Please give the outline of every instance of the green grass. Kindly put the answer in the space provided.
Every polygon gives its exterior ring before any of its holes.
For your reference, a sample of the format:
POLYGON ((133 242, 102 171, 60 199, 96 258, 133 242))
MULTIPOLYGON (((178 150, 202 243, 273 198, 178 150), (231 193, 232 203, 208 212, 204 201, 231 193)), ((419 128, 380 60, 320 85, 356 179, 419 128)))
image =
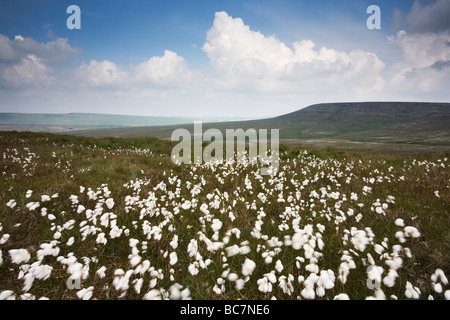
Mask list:
MULTIPOLYGON (((405 300, 406 281, 421 289, 421 299, 427 299, 429 295, 441 300, 444 295, 433 290, 430 277, 438 267, 450 277, 450 225, 449 154, 442 153, 400 154, 373 153, 325 148, 292 149, 281 145, 280 175, 276 177, 256 177, 258 166, 214 167, 173 164, 169 157, 174 143, 150 138, 93 138, 30 133, 2 132, 0 136, 0 191, 0 237, 9 233, 10 239, 0 246, 4 263, 0 267, 0 292, 12 289, 18 298, 23 292, 23 280, 19 278, 20 266, 12 263, 8 251, 25 247, 31 254, 30 264, 36 262, 40 244, 51 242, 57 230, 70 220, 76 220, 72 230, 63 229, 58 240, 59 256, 67 257, 71 251, 80 263, 87 265, 82 258, 90 259, 87 279, 82 281, 82 288, 94 287, 93 297, 99 299, 141 299, 149 290, 153 276, 149 273, 132 275, 127 292, 117 290, 114 284, 114 270, 131 270, 129 238, 139 239, 139 255, 165 277, 157 281, 156 289, 167 292, 175 282, 189 289, 192 299, 270 299, 273 295, 279 299, 301 298, 304 285, 296 281, 300 275, 306 278, 311 274, 305 269, 308 259, 298 269, 294 260, 305 253, 286 245, 277 246, 280 251, 267 265, 261 253, 273 250, 268 241, 252 236, 258 214, 263 210, 261 234, 284 241, 284 236, 294 236, 292 224, 295 217, 300 217, 300 229, 312 224, 316 237, 318 224, 326 226, 321 235, 325 244, 317 263, 320 270, 333 270, 336 277, 334 288, 327 290, 322 299, 331 299, 339 293, 347 293, 351 299, 363 299, 375 293, 366 287, 368 252, 384 270, 384 277, 389 270, 383 257, 374 252, 374 245, 388 238, 388 253, 392 254, 392 246, 399 243, 394 234, 403 228, 394 225, 395 219, 402 218, 407 226, 417 227, 421 234, 419 238, 407 238, 402 247, 411 249, 412 258, 408 258, 402 250, 403 266, 397 270, 399 275, 394 287, 380 286, 388 299, 393 295, 405 300), (215 237, 211 225, 215 218, 223 223, 216 241, 225 241, 227 231, 238 228, 241 238, 231 235, 226 247, 248 241, 251 251, 246 254, 226 258, 226 249, 209 251, 199 235, 200 230, 209 240, 215 237), (89 220, 85 211, 79 214, 69 198, 76 194, 81 205, 92 210, 99 206, 117 216, 117 226, 123 229, 121 237, 112 239, 109 234, 111 227, 101 226, 99 220, 89 220), (257 280, 273 270, 278 259, 285 268, 276 277, 294 275, 292 295, 284 294, 276 282, 271 293, 263 293, 258 289, 257 280), (233 282, 225 279, 225 291, 217 295, 213 290, 217 280, 228 269, 241 277, 241 268, 246 258, 253 260, 257 266, 242 290, 236 290, 233 282), (371 228, 376 236, 363 252, 357 252, 349 239, 345 242, 342 237, 352 228, 371 228), (192 239, 196 239, 203 261, 210 258, 211 264, 194 276, 187 269, 196 259, 188 255, 187 246, 192 239), (337 279, 342 255, 349 249, 357 268, 351 271, 345 285, 337 279), (383 204, 389 196, 395 196, 395 203, 389 203, 385 215, 375 213, 370 207, 379 199, 383 204), (142 227, 145 223, 161 227, 161 239, 149 238, 142 227), (315 198, 309 194, 313 191, 320 193, 321 187, 329 193, 340 192, 336 200, 330 196, 315 198), (198 199, 198 206, 187 210, 180 208, 184 200, 198 199), (164 254, 176 251, 178 256, 178 263, 172 267, 164 254), (83 240, 81 223, 97 228, 83 240), (141 293, 134 291, 132 280, 144 279, 141 293), (42 203, 36 211, 29 211, 25 205, 33 200, 42 203), (39 213, 43 206, 57 218, 51 221, 39 213), (96 242, 99 232, 105 232, 108 243, 104 245, 96 242), (338 222, 339 210, 345 213, 354 209, 354 215, 346 215, 345 221, 338 222), (107 268, 106 277, 102 279, 95 272, 103 265, 107 268), (60 196, 47 202, 40 202, 41 196, 56 194, 60 196), (177 250, 169 246, 175 233, 179 237, 177 250), (88 188, 99 192, 96 200, 90 199, 87 194, 88 188), (113 197, 115 205, 109 210, 103 201, 113 197), (192 185, 201 185, 200 194, 192 196, 192 185), (126 204, 126 196, 139 197, 135 204, 126 204), (212 208, 214 194, 220 198, 219 208, 212 208), (12 198, 18 203, 13 210, 5 205, 12 198), (198 209, 203 203, 208 204, 209 215, 198 209), (372 192, 365 195, 361 192, 364 186, 372 186, 372 192), (292 216, 283 214, 289 205, 296 213, 292 216), (252 190, 245 189, 246 176, 251 183, 252 190), (284 222, 290 227, 287 231, 277 228, 284 222), (71 236, 76 239, 70 248, 66 243, 71 236), (257 196, 260 192, 267 196, 266 203, 257 196), (138 188, 127 187, 138 181, 142 182, 138 188), (350 199, 352 193, 358 193, 358 201, 350 199), (25 197, 27 190, 34 190, 30 198, 25 197), (277 202, 280 192, 286 202, 277 202), (111 193, 104 195, 105 185, 111 193), (234 221, 228 216, 231 211, 235 217, 234 221), (162 181, 166 186, 156 188, 162 181), (356 216, 360 213, 362 217, 358 222, 356 216), (296 191, 302 194, 296 200, 296 191)), ((44 296, 53 299, 78 299, 76 290, 67 289, 68 268, 57 261, 57 257, 47 256, 41 263, 54 267, 48 280, 36 279, 28 292, 39 298, 44 296)))

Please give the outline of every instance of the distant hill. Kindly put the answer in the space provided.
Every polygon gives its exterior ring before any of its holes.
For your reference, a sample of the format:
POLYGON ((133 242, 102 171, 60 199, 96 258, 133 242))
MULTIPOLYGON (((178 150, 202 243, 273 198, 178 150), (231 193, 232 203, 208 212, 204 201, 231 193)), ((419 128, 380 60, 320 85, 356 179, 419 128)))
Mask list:
POLYGON ((0 128, 6 127, 20 129, 24 130, 29 129, 34 129, 40 131, 59 131, 83 129, 109 128, 114 127, 130 127, 145 126, 166 125, 186 123, 194 121, 190 118, 174 117, 157 117, 141 116, 117 115, 86 113, 49 114, 37 113, 0 113, 0 128))
POLYGON ((416 103, 394 102, 368 102, 366 103, 335 103, 314 105, 289 114, 268 120, 267 124, 283 126, 281 129, 283 137, 288 139, 339 138, 360 141, 371 141, 408 142, 449 143, 450 133, 450 103, 416 103))
MULTIPOLYGON (((280 137, 283 143, 302 145, 314 145, 357 148, 378 145, 400 147, 436 147, 450 150, 450 103, 419 103, 397 102, 362 102, 360 103, 330 103, 313 105, 288 114, 269 119, 220 123, 203 123, 203 131, 209 128, 218 128, 225 134, 225 129, 249 128, 260 129, 280 129, 280 137)), ((193 133, 193 123, 183 125, 96 130, 75 132, 76 135, 126 137, 149 136, 170 139, 172 132, 177 128, 185 128, 193 133)))
MULTIPOLYGON (((194 122, 194 118, 182 117, 165 117, 143 116, 121 115, 86 113, 51 114, 37 113, 0 113, 0 131, 9 131, 13 130, 22 131, 66 132, 81 130, 94 130, 110 128, 143 127, 141 126, 161 126, 185 124, 194 122)), ((233 121, 241 119, 235 117, 205 118, 202 121, 215 122, 233 121)))

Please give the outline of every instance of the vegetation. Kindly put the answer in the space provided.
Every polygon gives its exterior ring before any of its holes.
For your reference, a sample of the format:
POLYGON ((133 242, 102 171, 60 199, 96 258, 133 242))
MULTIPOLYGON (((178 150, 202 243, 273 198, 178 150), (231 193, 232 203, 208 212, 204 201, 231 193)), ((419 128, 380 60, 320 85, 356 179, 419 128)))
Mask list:
POLYGON ((175 165, 169 156, 174 143, 152 138, 94 138, 32 133, 2 132, 0 136, 1 166, 0 195, 0 298, 33 299, 144 299, 161 298, 180 299, 358 299, 375 298, 398 299, 450 299, 450 287, 445 276, 450 274, 450 221, 449 158, 447 153, 393 154, 313 148, 294 149, 283 146, 279 171, 271 176, 258 175, 262 164, 221 163, 197 165, 175 165))
MULTIPOLYGON (((313 105, 289 114, 267 119, 247 121, 216 123, 203 123, 203 131, 213 128, 217 128, 223 132, 227 129, 267 129, 270 134, 270 129, 280 129, 280 138, 284 144, 294 147, 300 146, 343 149, 388 152, 402 150, 406 153, 417 151, 421 152, 450 151, 450 103, 417 103, 395 102, 367 102, 365 103, 336 103, 313 105)), ((190 124, 171 126, 124 128, 92 130, 75 132, 72 134, 100 137, 109 136, 128 137, 151 136, 169 140, 174 129, 181 128, 186 128, 192 133, 194 124, 190 124)))

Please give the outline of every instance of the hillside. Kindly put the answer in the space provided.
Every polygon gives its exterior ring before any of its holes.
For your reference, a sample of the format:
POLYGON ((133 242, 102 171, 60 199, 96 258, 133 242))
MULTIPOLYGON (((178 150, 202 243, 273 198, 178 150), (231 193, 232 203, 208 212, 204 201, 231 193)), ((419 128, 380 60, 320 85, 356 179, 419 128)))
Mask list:
MULTIPOLYGON (((365 102, 363 103, 334 103, 313 105, 292 113, 269 119, 220 123, 203 123, 203 130, 210 128, 216 128, 225 133, 225 129, 249 128, 260 129, 280 129, 280 137, 284 143, 295 145, 305 145, 328 146, 348 148, 384 148, 388 147, 401 148, 434 148, 450 150, 450 103, 418 103, 396 102, 365 102)), ((151 136, 170 140, 171 133, 177 128, 185 128, 193 133, 193 123, 184 125, 159 126, 82 131, 73 134, 100 137, 110 136, 123 137, 151 136)))
POLYGON ((286 138, 296 138, 341 137, 356 139, 373 138, 384 139, 382 138, 395 139, 418 140, 422 141, 425 137, 434 141, 440 141, 441 137, 431 137, 431 132, 439 135, 450 132, 449 124, 450 116, 450 104, 430 103, 399 103, 385 102, 369 103, 338 103, 314 105, 304 109, 272 119, 274 123, 284 124, 286 138))

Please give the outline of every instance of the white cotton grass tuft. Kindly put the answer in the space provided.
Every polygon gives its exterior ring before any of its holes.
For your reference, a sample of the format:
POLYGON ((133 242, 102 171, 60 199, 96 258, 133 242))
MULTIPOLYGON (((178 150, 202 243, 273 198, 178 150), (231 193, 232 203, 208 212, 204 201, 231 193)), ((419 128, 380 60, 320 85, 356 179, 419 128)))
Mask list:
POLYGON ((405 296, 410 299, 419 299, 420 297, 421 292, 419 288, 415 287, 408 281, 407 281, 405 293, 405 296))
POLYGON ((190 294, 190 290, 187 288, 183 289, 183 286, 177 283, 174 283, 169 289, 170 299, 173 300, 191 300, 190 294))
POLYGON ((441 293, 443 292, 443 288, 441 283, 434 283, 433 286, 433 290, 437 293, 441 293))
POLYGON ((422 235, 421 234, 417 228, 409 226, 408 226, 404 228, 404 233, 406 237, 417 238, 418 238, 422 235))
POLYGON ((188 270, 191 275, 194 276, 198 275, 199 271, 198 265, 199 266, 198 262, 193 262, 195 263, 191 263, 188 267, 188 270))
POLYGON ((242 243, 241 244, 242 246, 240 248, 240 253, 241 255, 245 255, 251 252, 251 249, 249 245, 242 243))
POLYGON ((284 267, 281 261, 279 260, 277 260, 275 266, 276 271, 280 273, 283 271, 284 267))
POLYGON ((330 269, 326 270, 322 270, 320 273, 319 280, 318 278, 317 284, 325 289, 331 289, 334 287, 335 283, 335 277, 334 272, 330 269))
POLYGON ((228 247, 225 248, 226 254, 227 252, 227 257, 230 257, 240 254, 240 250, 239 246, 235 245, 228 247))
POLYGON ((301 291, 301 295, 306 299, 311 300, 315 299, 316 293, 314 289, 314 286, 318 278, 316 274, 312 273, 308 278, 303 281, 304 287, 305 288, 301 291))
POLYGON ((175 236, 173 237, 171 243, 170 241, 170 246, 175 250, 177 249, 178 245, 178 237, 177 235, 173 235, 175 236))
POLYGON ((257 280, 258 288, 258 290, 264 293, 268 293, 272 292, 273 286, 272 284, 276 283, 277 279, 273 271, 270 273, 265 274, 263 278, 257 280))
POLYGON ((352 236, 351 241, 355 248, 360 251, 363 252, 365 251, 366 247, 369 242, 369 240, 367 237, 366 231, 362 230, 352 230, 352 236))
POLYGON ((381 255, 385 250, 385 249, 382 245, 376 244, 375 243, 374 248, 375 252, 379 255, 381 255))
POLYGON ((153 289, 144 295, 143 299, 146 300, 162 300, 162 296, 160 291, 156 289, 153 289))
POLYGON ((28 272, 23 276, 24 282, 24 284, 22 289, 25 293, 26 292, 31 289, 32 286, 34 282, 35 278, 33 272, 28 272))
POLYGON ((367 281, 367 286, 372 290, 375 285, 376 284, 380 284, 382 281, 382 275, 384 271, 384 270, 381 266, 377 266, 375 265, 373 266, 369 266, 369 268, 367 270, 368 280, 370 280, 371 281, 367 281))
POLYGON ((31 257, 29 252, 25 249, 11 249, 13 250, 9 250, 10 258, 11 256, 12 263, 17 264, 27 263, 30 259, 31 257))
POLYGON ((14 209, 14 208, 17 204, 17 202, 13 199, 12 199, 8 201, 6 205, 8 207, 12 209, 14 209))
POLYGON ((33 295, 29 293, 23 293, 25 294, 20 295, 20 299, 23 300, 31 301, 36 300, 36 297, 33 295))
POLYGON ((248 258, 247 257, 242 266, 242 274, 244 277, 249 276, 251 275, 256 267, 256 263, 248 258))
POLYGON ((235 283, 235 289, 239 291, 243 289, 245 285, 245 280, 243 279, 237 279, 235 283))
POLYGON ((335 300, 350 300, 349 296, 347 294, 343 293, 337 295, 332 299, 335 300))
POLYGON ((365 299, 367 300, 386 300, 386 296, 382 290, 380 289, 376 289, 375 292, 375 296, 370 296, 365 299))
POLYGON ((106 205, 108 209, 112 209, 114 207, 115 203, 114 204, 114 199, 110 198, 108 198, 105 202, 106 205))
POLYGON ((34 268, 33 273, 34 277, 37 279, 43 280, 47 280, 51 275, 51 273, 53 269, 54 268, 48 265, 39 265, 34 268))
POLYGON ((391 259, 387 260, 386 261, 385 263, 389 266, 391 270, 397 270, 402 267, 403 263, 403 259, 401 257, 397 256, 391 259))
POLYGON ((74 237, 70 237, 66 243, 67 246, 72 246, 74 244, 75 240, 75 239, 74 237))
POLYGON ((105 233, 102 232, 97 235, 96 242, 97 244, 101 244, 106 245, 107 243, 107 241, 105 233))
POLYGON ((446 290, 444 294, 444 296, 446 300, 450 300, 450 290, 446 290))
POLYGON ((79 298, 83 300, 90 300, 93 294, 94 287, 92 286, 78 291, 77 292, 78 299, 79 298))
POLYGON ((228 280, 232 282, 236 282, 239 278, 239 276, 235 273, 229 273, 228 276, 228 280))
POLYGON ((127 291, 129 288, 129 282, 130 278, 134 272, 133 270, 129 270, 125 273, 123 269, 118 269, 114 272, 115 278, 114 276, 113 284, 116 290, 119 291, 127 291))
POLYGON ((296 233, 295 233, 291 240, 292 242, 292 248, 295 250, 300 250, 308 240, 308 236, 303 233, 298 232, 296 233))
POLYGON ((433 283, 437 283, 439 281, 444 285, 448 285, 449 283, 449 282, 442 269, 438 268, 438 270, 437 268, 433 274, 432 273, 431 279, 433 283))
POLYGON ((286 277, 287 276, 281 276, 279 279, 279 286, 282 290, 284 294, 286 294, 290 296, 294 292, 294 288, 292 284, 294 280, 294 276, 290 274, 286 277))
POLYGON ((15 300, 16 298, 16 297, 14 292, 10 290, 5 290, 0 293, 0 300, 15 300))
POLYGON ((396 278, 399 276, 396 270, 390 269, 387 275, 383 279, 383 283, 388 287, 392 288, 395 284, 396 278))
POLYGON ((105 278, 106 274, 105 272, 107 268, 104 266, 103 266, 96 271, 96 275, 101 279, 105 278))
POLYGON ((307 265, 305 267, 306 270, 313 274, 317 274, 319 271, 319 266, 317 264, 318 260, 315 258, 311 258, 310 261, 311 262, 307 265))
POLYGON ((399 240, 400 243, 404 243, 406 242, 405 235, 402 231, 398 231, 395 233, 395 237, 399 240))
POLYGON ((177 253, 175 252, 171 252, 169 256, 170 260, 170 265, 175 265, 178 261, 177 253))
POLYGON ((9 234, 3 234, 3 235, 0 239, 0 245, 3 245, 4 244, 9 240, 10 236, 9 234))
POLYGON ((134 288, 137 294, 140 294, 141 290, 144 280, 143 278, 137 278, 139 279, 134 279, 132 283, 134 284, 134 288))
POLYGON ((183 288, 180 284, 176 283, 169 288, 170 298, 172 300, 180 300, 181 298, 181 289, 183 288))
POLYGON ((218 219, 214 219, 212 225, 211 223, 211 228, 212 228, 214 232, 218 232, 222 227, 223 223, 218 219))
POLYGON ((30 211, 34 211, 38 208, 40 207, 40 202, 30 202, 26 204, 26 208, 30 211))
POLYGON ((130 260, 130 264, 132 268, 133 266, 133 268, 138 265, 141 261, 142 260, 141 256, 137 255, 133 255, 131 259, 130 260))
POLYGON ((118 238, 122 235, 123 230, 117 227, 118 226, 113 226, 115 227, 112 227, 109 234, 111 239, 118 238))

